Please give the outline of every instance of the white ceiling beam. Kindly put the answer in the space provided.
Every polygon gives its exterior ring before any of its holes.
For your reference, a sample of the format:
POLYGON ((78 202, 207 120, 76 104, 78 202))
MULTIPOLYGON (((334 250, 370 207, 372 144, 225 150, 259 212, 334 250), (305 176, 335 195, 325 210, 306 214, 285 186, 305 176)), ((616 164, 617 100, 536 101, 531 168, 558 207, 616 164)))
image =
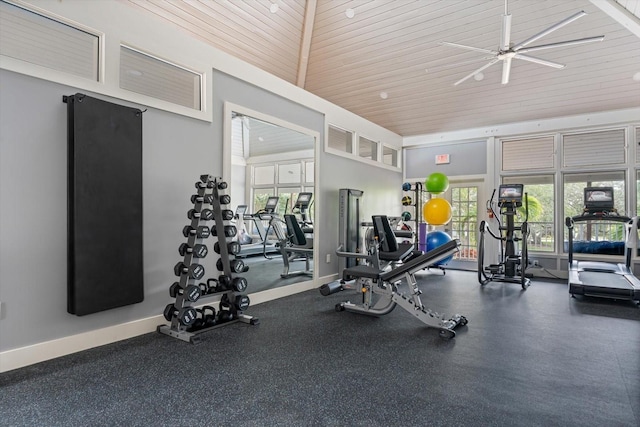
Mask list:
POLYGON ((302 37, 300 45, 300 49, 298 63, 297 79, 296 84, 299 87, 304 88, 305 84, 311 44, 314 22, 314 20, 316 13, 317 0, 307 0, 303 26, 302 37))
POLYGON ((633 14, 614 0, 590 0, 593 4, 611 17, 638 37, 640 38, 640 18, 633 14))

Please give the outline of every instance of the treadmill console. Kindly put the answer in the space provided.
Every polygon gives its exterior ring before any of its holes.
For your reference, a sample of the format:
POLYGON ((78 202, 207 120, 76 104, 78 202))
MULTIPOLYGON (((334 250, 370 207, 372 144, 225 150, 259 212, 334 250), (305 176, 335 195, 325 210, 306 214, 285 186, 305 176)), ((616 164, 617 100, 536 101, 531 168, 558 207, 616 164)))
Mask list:
POLYGON ((272 196, 268 198, 265 206, 261 213, 263 213, 272 214, 276 212, 279 201, 279 197, 275 196, 272 196))
POLYGON ((301 192, 299 194, 295 204, 294 207, 302 210, 306 210, 309 206, 311 201, 312 196, 312 192, 301 192))
POLYGON ((504 206, 509 205, 513 207, 518 207, 522 206, 523 194, 523 184, 504 184, 499 186, 498 193, 498 202, 499 206, 504 206))
POLYGON ((584 208, 585 212, 591 213, 614 212, 614 200, 613 187, 586 187, 584 190, 584 208))

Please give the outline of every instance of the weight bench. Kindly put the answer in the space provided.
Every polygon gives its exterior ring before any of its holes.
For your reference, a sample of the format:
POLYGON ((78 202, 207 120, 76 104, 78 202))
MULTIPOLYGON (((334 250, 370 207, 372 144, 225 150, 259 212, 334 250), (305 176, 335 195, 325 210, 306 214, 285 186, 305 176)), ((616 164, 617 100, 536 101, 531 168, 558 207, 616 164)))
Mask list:
POLYGON ((287 231, 284 229, 282 220, 274 217, 270 223, 278 240, 278 248, 282 256, 284 268, 281 278, 287 278, 300 275, 314 276, 310 264, 313 255, 313 240, 306 237, 299 224, 295 216, 291 214, 284 214, 284 221, 287 231), (305 271, 290 271, 290 263, 298 258, 303 258, 305 262, 305 271))
MULTIPOLYGON (((336 311, 347 311, 379 317, 389 313, 398 305, 412 314, 429 327, 439 329, 439 336, 447 340, 455 337, 455 327, 467 325, 468 321, 464 316, 457 314, 448 319, 444 315, 425 308, 420 299, 421 292, 418 288, 415 273, 428 267, 458 252, 459 240, 455 239, 410 260, 389 271, 385 271, 370 265, 359 265, 344 269, 342 277, 355 277, 355 288, 362 292, 362 304, 355 304, 350 301, 339 303, 335 306, 336 311), (410 292, 408 296, 398 292, 397 283, 403 279, 406 279, 410 292)), ((341 280, 320 286, 320 293, 326 296, 342 290, 345 282, 341 280)), ((338 256, 345 256, 361 258, 362 254, 342 252, 337 251, 338 256)))

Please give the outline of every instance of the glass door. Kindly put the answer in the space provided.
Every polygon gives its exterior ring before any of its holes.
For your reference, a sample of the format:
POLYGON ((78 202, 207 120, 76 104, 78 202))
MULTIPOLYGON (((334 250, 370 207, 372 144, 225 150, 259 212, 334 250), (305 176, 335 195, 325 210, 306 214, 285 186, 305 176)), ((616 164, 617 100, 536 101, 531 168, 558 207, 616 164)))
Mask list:
POLYGON ((444 226, 444 231, 454 239, 460 240, 460 249, 446 267, 458 269, 473 270, 477 270, 477 260, 479 200, 483 200, 481 192, 483 181, 470 181, 466 182, 451 183, 445 195, 452 208, 452 218, 450 222, 444 226))

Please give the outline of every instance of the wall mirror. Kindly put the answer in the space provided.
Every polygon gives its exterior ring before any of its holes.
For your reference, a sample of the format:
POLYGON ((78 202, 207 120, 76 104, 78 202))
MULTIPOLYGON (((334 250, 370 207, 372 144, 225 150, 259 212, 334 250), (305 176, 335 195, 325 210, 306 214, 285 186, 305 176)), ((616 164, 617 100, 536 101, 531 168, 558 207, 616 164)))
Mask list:
POLYGON ((241 250, 238 256, 250 269, 241 275, 249 282, 248 293, 254 293, 312 280, 316 271, 317 249, 313 242, 314 235, 315 189, 315 149, 319 136, 318 132, 230 103, 225 103, 224 154, 223 176, 230 186, 231 203, 228 207, 235 212, 234 222, 238 231, 236 238, 241 244, 241 250))

